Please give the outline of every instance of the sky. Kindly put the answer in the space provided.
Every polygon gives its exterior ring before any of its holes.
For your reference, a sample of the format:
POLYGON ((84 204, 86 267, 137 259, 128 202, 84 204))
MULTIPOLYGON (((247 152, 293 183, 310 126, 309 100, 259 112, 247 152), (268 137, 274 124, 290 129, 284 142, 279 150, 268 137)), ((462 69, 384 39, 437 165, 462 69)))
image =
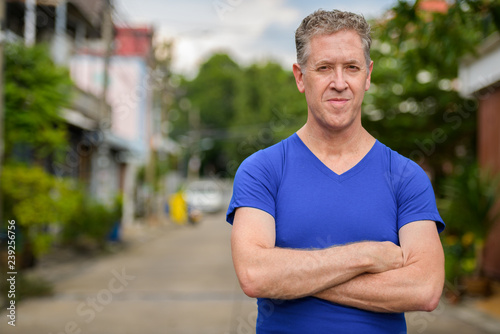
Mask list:
POLYGON ((361 14, 368 18, 378 17, 397 2, 396 0, 329 0, 312 0, 306 1, 292 0, 114 0, 118 23, 130 25, 151 25, 155 30, 156 38, 174 40, 173 68, 175 72, 191 77, 195 75, 200 65, 216 52, 227 52, 233 59, 244 66, 256 62, 275 61, 290 69, 295 61, 294 33, 303 18, 317 9, 337 9, 346 10, 361 14))

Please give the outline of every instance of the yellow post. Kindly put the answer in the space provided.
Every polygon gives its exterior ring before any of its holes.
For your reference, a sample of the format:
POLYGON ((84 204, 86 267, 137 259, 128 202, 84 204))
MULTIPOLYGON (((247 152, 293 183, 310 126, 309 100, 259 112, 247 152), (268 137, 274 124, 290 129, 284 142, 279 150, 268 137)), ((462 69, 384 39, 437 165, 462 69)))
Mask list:
POLYGON ((186 200, 185 200, 183 192, 177 192, 171 196, 169 200, 170 214, 170 219, 175 223, 181 225, 186 223, 188 219, 188 209, 186 200))

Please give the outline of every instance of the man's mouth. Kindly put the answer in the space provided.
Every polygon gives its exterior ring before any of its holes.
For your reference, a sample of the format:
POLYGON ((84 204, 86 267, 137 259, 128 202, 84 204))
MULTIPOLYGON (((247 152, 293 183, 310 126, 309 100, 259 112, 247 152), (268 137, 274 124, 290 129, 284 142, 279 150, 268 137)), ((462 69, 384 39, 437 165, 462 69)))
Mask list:
POLYGON ((335 106, 342 106, 346 104, 346 103, 350 100, 346 98, 331 98, 327 100, 329 103, 335 106))

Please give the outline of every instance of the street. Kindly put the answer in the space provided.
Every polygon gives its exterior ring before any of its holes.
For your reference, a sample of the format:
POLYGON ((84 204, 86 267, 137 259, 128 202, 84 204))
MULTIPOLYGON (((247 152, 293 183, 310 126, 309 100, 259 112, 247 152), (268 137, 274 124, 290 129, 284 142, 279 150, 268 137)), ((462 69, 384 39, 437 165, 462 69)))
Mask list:
POLYGON ((224 222, 224 215, 206 216, 199 226, 177 226, 166 229, 156 227, 146 232, 130 249, 74 268, 77 274, 65 274, 68 278, 58 280, 53 298, 31 299, 18 304, 16 327, 8 326, 5 310, 1 314, 0 333, 42 334, 77 333, 113 334, 136 333, 236 333, 239 327, 242 334, 251 329, 249 321, 256 321, 255 302, 243 294, 239 288, 232 266, 229 241, 230 225, 224 222))
MULTIPOLYGON (((42 334, 112 334, 137 333, 154 334, 158 333, 179 334, 215 333, 220 334, 245 334, 254 333, 256 310, 255 301, 245 296, 240 290, 232 266, 229 239, 231 226, 223 221, 225 216, 221 213, 216 215, 208 215, 196 226, 151 226, 134 231, 134 240, 129 247, 114 254, 81 263, 74 263, 71 268, 60 269, 52 274, 55 280, 55 296, 46 298, 32 299, 19 303, 16 310, 16 327, 8 326, 5 309, 1 314, 0 333, 42 334)), ((453 306, 442 303, 434 313, 414 313, 406 315, 410 334, 425 333, 435 334, 498 333, 497 322, 492 322, 467 308, 453 306)))

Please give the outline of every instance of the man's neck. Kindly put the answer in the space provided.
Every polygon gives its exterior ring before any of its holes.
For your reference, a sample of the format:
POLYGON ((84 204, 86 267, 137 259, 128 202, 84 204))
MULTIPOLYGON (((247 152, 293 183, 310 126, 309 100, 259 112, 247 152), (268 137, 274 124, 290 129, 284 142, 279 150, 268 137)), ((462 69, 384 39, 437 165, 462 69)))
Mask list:
POLYGON ((358 163, 370 150, 375 142, 375 138, 372 136, 359 124, 354 125, 349 128, 342 131, 328 131, 320 129, 316 129, 307 122, 302 128, 297 131, 297 134, 308 148, 326 165, 335 172, 340 174, 348 170, 358 163))

